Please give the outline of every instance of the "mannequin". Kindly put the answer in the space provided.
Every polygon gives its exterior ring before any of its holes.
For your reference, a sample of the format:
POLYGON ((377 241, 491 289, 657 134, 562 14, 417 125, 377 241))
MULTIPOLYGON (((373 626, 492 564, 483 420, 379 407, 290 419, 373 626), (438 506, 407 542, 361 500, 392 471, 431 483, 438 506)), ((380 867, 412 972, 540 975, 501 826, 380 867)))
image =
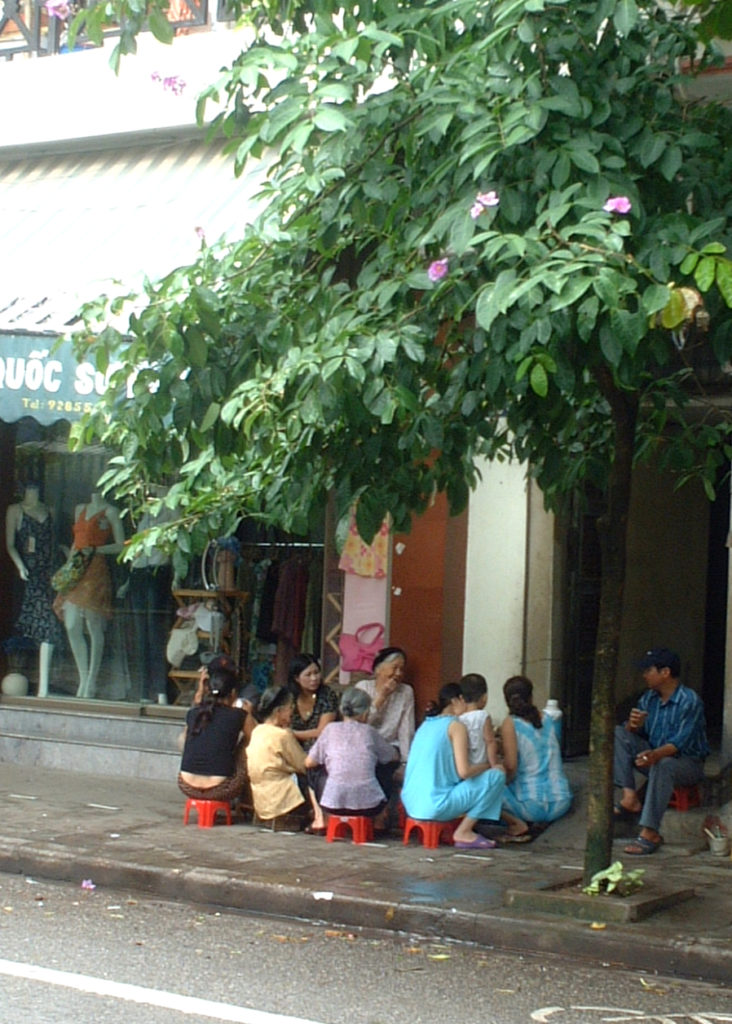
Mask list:
POLYGON ((104 635, 107 621, 112 617, 111 596, 111 579, 104 555, 120 553, 124 542, 124 533, 119 513, 99 492, 93 492, 89 503, 76 506, 72 552, 79 549, 94 549, 94 555, 82 578, 72 589, 59 594, 54 602, 54 610, 65 626, 72 653, 78 670, 79 682, 76 696, 88 699, 93 697, 104 650, 104 635), (89 645, 84 635, 84 626, 89 636, 89 645))
POLYGON ((54 647, 62 638, 61 627, 53 613, 54 594, 50 581, 54 565, 54 548, 53 527, 50 511, 40 500, 39 484, 30 481, 25 487, 22 501, 9 506, 6 513, 6 545, 8 554, 26 585, 16 629, 19 633, 32 639, 39 645, 39 674, 38 697, 48 696, 51 661, 54 647))

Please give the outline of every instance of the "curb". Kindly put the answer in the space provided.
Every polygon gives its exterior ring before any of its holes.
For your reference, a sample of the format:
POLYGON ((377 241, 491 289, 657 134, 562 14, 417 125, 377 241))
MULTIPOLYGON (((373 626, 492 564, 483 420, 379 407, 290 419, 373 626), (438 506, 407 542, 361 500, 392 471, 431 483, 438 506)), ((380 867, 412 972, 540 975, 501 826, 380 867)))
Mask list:
POLYGON ((334 893, 330 898, 316 898, 313 892, 300 887, 234 878, 222 870, 197 868, 186 869, 145 866, 111 858, 0 838, 0 872, 78 883, 81 878, 92 877, 97 884, 174 900, 239 910, 244 912, 363 929, 415 935, 477 945, 507 952, 557 955, 590 963, 728 984, 732 975, 732 943, 728 948, 697 941, 657 940, 645 934, 631 941, 628 928, 591 930, 585 922, 570 922, 539 914, 530 918, 515 916, 506 910, 493 914, 477 914, 334 893))

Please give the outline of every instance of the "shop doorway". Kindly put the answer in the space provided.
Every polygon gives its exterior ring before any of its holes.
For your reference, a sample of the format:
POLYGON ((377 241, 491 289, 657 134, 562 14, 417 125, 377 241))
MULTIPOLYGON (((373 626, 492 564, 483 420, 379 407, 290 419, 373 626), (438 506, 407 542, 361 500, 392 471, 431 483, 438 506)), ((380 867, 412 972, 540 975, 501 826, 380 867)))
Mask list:
MULTIPOLYGON (((682 656, 682 680, 699 691, 705 705, 710 742, 715 746, 721 741, 725 677, 730 498, 729 485, 721 480, 713 503, 692 487, 675 493, 671 479, 644 470, 635 475, 626 581, 624 622, 621 636, 617 688, 618 715, 643 683, 634 669, 634 657, 647 646, 674 645, 682 656)), ((589 749, 592 683, 599 610, 601 575, 597 521, 602 509, 598 500, 590 494, 582 508, 575 506, 567 517, 565 528, 565 562, 563 608, 563 660, 564 756, 585 755, 589 749)))

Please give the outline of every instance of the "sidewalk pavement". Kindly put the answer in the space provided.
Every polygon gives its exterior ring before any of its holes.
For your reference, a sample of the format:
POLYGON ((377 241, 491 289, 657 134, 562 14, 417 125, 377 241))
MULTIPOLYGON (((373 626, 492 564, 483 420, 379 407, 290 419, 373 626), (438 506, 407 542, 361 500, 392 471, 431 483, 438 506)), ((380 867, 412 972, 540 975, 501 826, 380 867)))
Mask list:
POLYGON ((505 894, 511 889, 531 890, 581 877, 586 824, 584 793, 587 770, 586 758, 566 764, 576 797, 574 810, 529 844, 506 846, 484 852, 459 851, 444 845, 432 851, 412 843, 405 848, 398 836, 362 846, 297 833, 276 833, 243 823, 206 829, 181 824, 185 800, 175 784, 71 773, 0 763, 0 871, 76 883, 90 878, 98 888, 116 887, 160 897, 352 927, 387 930, 525 952, 560 954, 578 960, 732 983, 732 860, 710 855, 700 833, 704 812, 667 812, 663 826, 667 842, 654 856, 634 858, 622 854, 623 838, 616 839, 613 855, 628 867, 643 867, 648 888, 694 888, 695 896, 639 921, 595 926, 589 921, 505 905, 505 894))

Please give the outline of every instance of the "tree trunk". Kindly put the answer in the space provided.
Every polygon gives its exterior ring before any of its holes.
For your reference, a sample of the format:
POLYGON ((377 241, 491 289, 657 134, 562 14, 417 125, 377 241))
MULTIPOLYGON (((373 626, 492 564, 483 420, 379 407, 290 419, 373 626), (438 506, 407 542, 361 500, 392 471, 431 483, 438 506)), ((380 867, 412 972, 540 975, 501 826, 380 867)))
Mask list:
POLYGON ((598 520, 598 527, 601 557, 601 593, 592 688, 588 806, 588 826, 585 851, 584 880, 586 885, 595 873, 608 867, 612 858, 613 818, 613 742, 615 718, 615 680, 617 672, 626 565, 627 526, 629 513, 637 406, 637 397, 616 387, 609 373, 599 371, 596 375, 603 393, 610 405, 614 434, 614 457, 607 485, 605 510, 598 520))

